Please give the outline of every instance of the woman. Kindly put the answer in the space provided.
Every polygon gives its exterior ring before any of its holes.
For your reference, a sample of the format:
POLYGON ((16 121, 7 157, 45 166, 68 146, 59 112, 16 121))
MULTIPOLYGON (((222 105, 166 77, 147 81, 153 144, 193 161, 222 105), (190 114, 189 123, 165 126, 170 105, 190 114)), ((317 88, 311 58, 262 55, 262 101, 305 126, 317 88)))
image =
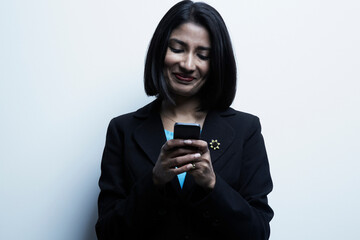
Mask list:
POLYGON ((269 223, 274 214, 267 201, 267 195, 272 191, 272 181, 270 176, 268 162, 258 117, 237 111, 229 107, 235 97, 236 77, 236 67, 229 34, 221 17, 215 9, 204 3, 194 3, 190 1, 182 1, 171 8, 159 23, 150 43, 145 66, 145 91, 149 95, 158 97, 155 101, 136 111, 113 119, 109 125, 102 162, 102 172, 99 182, 101 192, 99 198, 99 217, 96 227, 98 239, 268 239, 270 231, 269 223), (201 139, 172 139, 174 122, 197 123, 201 125, 201 139))

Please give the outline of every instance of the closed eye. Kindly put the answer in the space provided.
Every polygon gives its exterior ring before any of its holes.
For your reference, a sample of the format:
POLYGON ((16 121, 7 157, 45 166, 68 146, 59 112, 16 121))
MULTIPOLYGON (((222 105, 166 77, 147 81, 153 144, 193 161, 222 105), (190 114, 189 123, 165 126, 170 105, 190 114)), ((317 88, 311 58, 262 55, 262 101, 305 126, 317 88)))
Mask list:
POLYGON ((203 54, 198 54, 198 57, 203 60, 208 60, 211 58, 209 56, 201 55, 203 54))
POLYGON ((176 53, 180 53, 184 51, 181 49, 177 49, 169 46, 169 48, 172 52, 176 53))

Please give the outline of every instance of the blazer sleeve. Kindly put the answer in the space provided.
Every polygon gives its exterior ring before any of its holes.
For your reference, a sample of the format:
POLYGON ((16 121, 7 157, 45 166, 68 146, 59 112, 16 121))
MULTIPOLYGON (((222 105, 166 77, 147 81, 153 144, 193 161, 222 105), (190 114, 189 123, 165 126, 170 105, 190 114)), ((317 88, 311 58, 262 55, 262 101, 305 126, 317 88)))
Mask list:
POLYGON ((228 239, 243 239, 264 240, 269 238, 270 232, 270 228, 269 223, 273 216, 273 211, 268 204, 267 196, 272 190, 273 186, 270 174, 268 161, 261 129, 259 118, 255 117, 242 147, 236 146, 238 149, 243 148, 242 159, 237 159, 242 161, 240 176, 241 181, 239 189, 235 189, 218 175, 216 177, 216 183, 212 192, 204 199, 198 203, 199 209, 212 217, 212 226, 216 226, 220 232, 225 232, 229 234, 228 239))
POLYGON ((153 228, 156 223, 155 219, 157 214, 156 212, 159 208, 159 205, 164 201, 162 192, 153 185, 152 175, 151 171, 140 179, 130 188, 128 183, 128 179, 125 175, 127 170, 123 159, 124 143, 124 136, 123 132, 117 123, 113 119, 110 123, 107 131, 106 140, 101 166, 101 175, 99 181, 100 192, 98 200, 98 220, 95 227, 98 240, 122 239, 137 231, 146 230, 140 228, 153 228))

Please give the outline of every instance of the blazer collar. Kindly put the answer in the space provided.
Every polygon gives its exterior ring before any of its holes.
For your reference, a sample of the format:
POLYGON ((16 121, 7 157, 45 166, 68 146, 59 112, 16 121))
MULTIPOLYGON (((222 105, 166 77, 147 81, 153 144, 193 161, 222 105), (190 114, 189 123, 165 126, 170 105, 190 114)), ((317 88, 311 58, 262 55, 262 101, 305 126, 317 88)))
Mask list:
POLYGON ((214 111, 209 111, 205 120, 204 125, 202 130, 201 139, 207 142, 210 151, 211 159, 213 163, 217 161, 221 155, 223 155, 229 147, 233 141, 235 136, 234 129, 229 125, 225 119, 229 116, 233 115, 235 113, 229 109, 224 112, 214 111))
POLYGON ((134 132, 134 138, 135 140, 153 163, 155 165, 160 152, 162 146, 166 141, 166 137, 164 131, 163 125, 161 120, 159 112, 161 104, 161 102, 157 99, 140 109, 135 112, 134 117, 139 119, 143 119, 143 123, 136 128, 134 132))
MULTIPOLYGON (((160 100, 157 99, 135 112, 134 117, 140 119, 144 119, 143 123, 135 130, 134 135, 135 140, 154 164, 156 163, 161 147, 166 141, 163 125, 160 116, 159 112, 161 104, 160 100)), ((235 110, 229 108, 224 111, 209 111, 206 117, 200 138, 208 143, 211 157, 213 163, 217 161, 222 154, 227 150, 233 141, 235 136, 234 129, 227 123, 226 118, 235 114, 235 110), (215 144, 211 142, 218 142, 218 148, 215 148, 215 144), (212 144, 214 148, 210 148, 212 144)))

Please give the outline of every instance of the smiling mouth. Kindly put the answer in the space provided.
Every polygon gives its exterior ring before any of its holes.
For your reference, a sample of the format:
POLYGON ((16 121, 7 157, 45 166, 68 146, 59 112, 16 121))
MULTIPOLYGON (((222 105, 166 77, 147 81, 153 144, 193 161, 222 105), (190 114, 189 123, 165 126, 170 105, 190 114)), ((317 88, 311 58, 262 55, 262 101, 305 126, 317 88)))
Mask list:
POLYGON ((191 76, 187 76, 182 74, 176 73, 174 73, 175 77, 180 80, 183 81, 190 82, 194 80, 195 78, 191 76))

